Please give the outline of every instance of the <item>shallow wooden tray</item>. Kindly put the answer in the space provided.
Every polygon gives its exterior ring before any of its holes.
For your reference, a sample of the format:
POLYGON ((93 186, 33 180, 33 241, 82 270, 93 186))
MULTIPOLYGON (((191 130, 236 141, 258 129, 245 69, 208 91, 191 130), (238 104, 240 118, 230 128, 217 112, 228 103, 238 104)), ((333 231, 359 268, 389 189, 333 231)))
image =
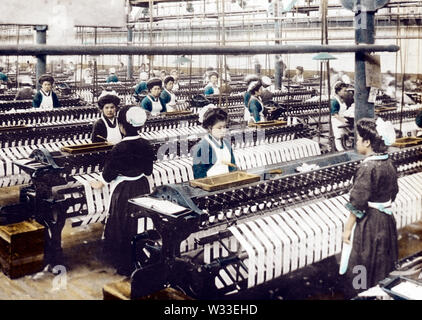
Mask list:
POLYGON ((96 143, 81 144, 75 145, 65 146, 61 148, 61 151, 66 152, 72 154, 88 152, 95 151, 99 151, 111 149, 113 146, 113 144, 106 142, 98 142, 96 143))
POLYGON ((274 120, 270 121, 264 121, 256 123, 250 123, 249 126, 252 127, 266 127, 279 126, 286 125, 287 123, 287 121, 281 120, 274 120))
POLYGON ((202 178, 189 181, 190 186, 194 187, 198 187, 204 190, 209 191, 214 191, 241 185, 252 183, 260 180, 260 176, 255 174, 248 173, 243 171, 235 171, 229 173, 218 175, 211 177, 202 178))
POLYGON ((11 126, 6 126, 0 127, 0 131, 10 131, 20 129, 26 128, 26 125, 15 125, 11 126))
POLYGON ((402 138, 398 138, 392 146, 399 147, 406 147, 421 144, 422 142, 422 138, 412 137, 404 137, 402 138))

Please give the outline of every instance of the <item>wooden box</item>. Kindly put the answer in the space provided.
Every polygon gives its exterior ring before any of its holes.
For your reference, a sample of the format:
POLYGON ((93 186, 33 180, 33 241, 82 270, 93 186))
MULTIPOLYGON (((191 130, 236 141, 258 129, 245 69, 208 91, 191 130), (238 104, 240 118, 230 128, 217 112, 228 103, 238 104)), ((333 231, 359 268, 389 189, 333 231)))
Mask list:
POLYGON ((235 171, 229 173, 218 175, 211 177, 196 179, 189 182, 191 186, 200 188, 207 191, 214 191, 241 185, 252 183, 260 180, 260 175, 252 174, 241 171, 235 171))
POLYGON ((44 265, 44 251, 45 227, 34 221, 25 221, 23 222, 1 226, 0 227, 0 263, 2 271, 10 278, 13 279, 38 272, 42 270, 44 265))
POLYGON ((255 123, 249 123, 248 126, 253 127, 263 128, 266 127, 283 126, 287 124, 287 121, 281 120, 273 120, 269 121, 263 121, 255 123))
POLYGON ((396 139, 395 143, 392 144, 392 146, 397 147, 408 147, 421 144, 422 142, 422 138, 412 137, 402 137, 404 138, 400 138, 396 139))
POLYGON ((93 143, 74 145, 66 146, 61 148, 61 151, 66 152, 72 154, 97 151, 108 150, 112 148, 113 148, 113 144, 106 142, 96 142, 98 143, 93 143))

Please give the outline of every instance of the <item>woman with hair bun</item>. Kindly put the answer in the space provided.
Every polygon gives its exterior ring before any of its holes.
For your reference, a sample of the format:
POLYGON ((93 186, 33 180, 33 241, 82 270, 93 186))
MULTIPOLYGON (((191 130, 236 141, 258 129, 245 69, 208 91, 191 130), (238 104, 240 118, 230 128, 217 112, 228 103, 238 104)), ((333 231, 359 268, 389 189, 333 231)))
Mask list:
POLYGON ((113 94, 105 94, 99 98, 98 102, 98 106, 101 111, 101 118, 97 120, 94 124, 91 136, 91 142, 100 142, 107 141, 113 144, 116 144, 122 140, 122 136, 117 122, 117 113, 120 102, 120 98, 113 94))
POLYGON ((260 80, 250 82, 248 89, 248 92, 250 92, 250 96, 247 107, 245 108, 244 119, 245 121, 252 122, 257 123, 255 122, 265 121, 264 109, 262 101, 260 97, 263 89, 262 81, 260 80))
POLYGON ((49 109, 56 108, 60 107, 60 103, 56 94, 52 89, 54 83, 54 79, 51 75, 45 74, 40 77, 38 81, 41 86, 40 90, 36 93, 33 99, 32 104, 33 108, 49 109))
POLYGON ((359 266, 365 272, 366 288, 374 287, 380 280, 384 280, 393 269, 398 258, 398 248, 396 222, 391 210, 391 206, 395 199, 398 192, 397 171, 387 153, 388 146, 395 142, 395 130, 391 123, 378 118, 376 122, 372 119, 362 118, 356 123, 357 135, 357 152, 365 156, 365 158, 355 173, 353 185, 346 208, 351 212, 345 224, 343 235, 343 246, 342 259, 340 267, 340 274, 346 274, 346 293, 355 296, 358 292, 353 286, 353 279, 357 276, 355 267, 359 266))
POLYGON ((141 105, 142 108, 151 113, 151 115, 157 115, 162 112, 166 112, 166 106, 161 100, 160 96, 162 89, 162 80, 158 78, 151 78, 147 83, 148 95, 142 100, 141 105))
POLYGON ((164 78, 163 83, 163 89, 160 95, 161 102, 165 105, 167 111, 173 111, 177 110, 176 103, 176 96, 172 91, 175 79, 171 76, 168 76, 164 78))
POLYGON ((227 128, 228 116, 226 112, 219 108, 210 108, 205 112, 202 125, 209 132, 192 148, 193 160, 193 168, 194 178, 196 179, 213 176, 230 172, 236 170, 236 166, 233 151, 230 142, 224 138, 226 134, 227 128))
MULTIPOLYGON (((110 183, 110 196, 109 211, 104 231, 105 243, 105 252, 110 258, 111 262, 116 268, 118 273, 124 275, 130 275, 134 268, 134 264, 131 258, 131 241, 133 236, 137 234, 137 220, 130 217, 130 212, 128 212, 128 200, 132 198, 144 195, 150 193, 150 188, 146 176, 151 175, 153 170, 153 163, 155 156, 150 142, 142 138, 138 133, 139 129, 143 126, 147 118, 145 111, 138 106, 125 106, 118 112, 118 122, 121 133, 124 137, 120 142, 116 144, 107 156, 102 174, 102 178, 106 183, 110 183)), ((103 183, 98 181, 94 181, 90 184, 95 188, 99 188, 103 187, 103 183)))
POLYGON ((216 71, 212 71, 208 74, 209 82, 205 88, 204 90, 204 94, 205 96, 210 95, 216 95, 220 93, 220 91, 218 85, 218 80, 219 76, 217 72, 216 71))

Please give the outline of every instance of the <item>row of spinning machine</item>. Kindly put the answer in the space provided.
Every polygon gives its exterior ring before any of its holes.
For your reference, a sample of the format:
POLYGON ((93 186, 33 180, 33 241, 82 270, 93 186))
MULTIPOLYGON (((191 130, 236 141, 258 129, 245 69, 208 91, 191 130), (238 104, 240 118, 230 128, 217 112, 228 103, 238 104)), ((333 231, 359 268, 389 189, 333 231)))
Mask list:
MULTIPOLYGON (((132 297, 136 298, 158 289, 168 283, 182 288, 195 297, 210 298, 231 294, 267 283, 285 274, 341 252, 343 227, 349 213, 345 207, 353 176, 362 157, 350 152, 334 155, 325 155, 308 159, 311 164, 319 165, 319 169, 298 174, 295 169, 301 162, 295 162, 282 167, 283 174, 274 176, 260 176, 262 180, 235 187, 224 187, 224 181, 203 181, 220 190, 207 191, 193 187, 193 182, 157 187, 151 196, 132 200, 133 210, 139 209, 139 216, 144 216, 146 230, 138 236, 134 244, 135 252, 143 254, 137 256, 138 269, 132 276, 132 297), (151 276, 158 269, 160 275, 151 276)), ((402 150, 391 151, 390 155, 399 173, 399 192, 392 208, 399 229, 422 218, 422 147, 413 147, 402 150)))

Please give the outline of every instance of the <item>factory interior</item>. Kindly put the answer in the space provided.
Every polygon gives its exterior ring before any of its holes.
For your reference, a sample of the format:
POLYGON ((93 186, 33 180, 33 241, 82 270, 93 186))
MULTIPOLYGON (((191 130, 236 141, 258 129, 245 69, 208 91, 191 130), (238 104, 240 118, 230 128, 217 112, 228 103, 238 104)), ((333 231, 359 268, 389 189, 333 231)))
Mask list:
POLYGON ((18 0, 0 3, 0 181, 0 300, 216 300, 220 301, 353 300, 422 300, 422 53, 422 0, 71 0, 39 0, 27 2, 25 9, 18 0))

